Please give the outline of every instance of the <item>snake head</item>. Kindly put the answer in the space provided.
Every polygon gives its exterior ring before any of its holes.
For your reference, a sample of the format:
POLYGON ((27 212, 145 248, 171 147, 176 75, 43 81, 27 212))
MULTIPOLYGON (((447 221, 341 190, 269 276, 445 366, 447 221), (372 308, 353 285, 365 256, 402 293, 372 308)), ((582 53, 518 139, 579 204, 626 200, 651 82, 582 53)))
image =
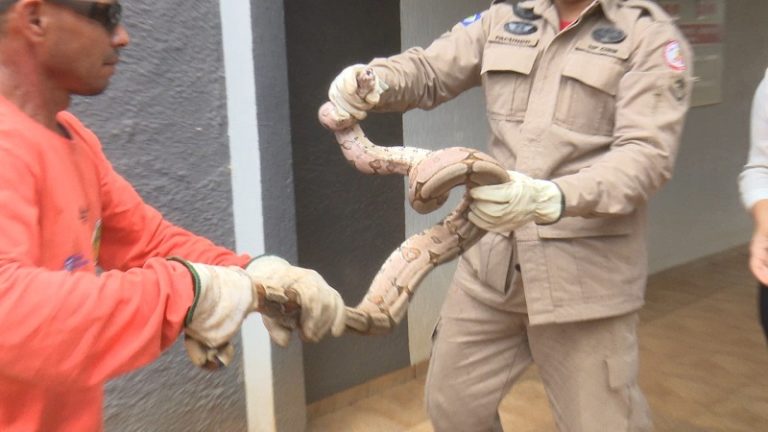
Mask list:
POLYGON ((347 115, 341 115, 334 104, 330 101, 323 104, 318 111, 318 118, 321 124, 326 128, 332 131, 339 131, 350 128, 358 122, 354 117, 347 115))

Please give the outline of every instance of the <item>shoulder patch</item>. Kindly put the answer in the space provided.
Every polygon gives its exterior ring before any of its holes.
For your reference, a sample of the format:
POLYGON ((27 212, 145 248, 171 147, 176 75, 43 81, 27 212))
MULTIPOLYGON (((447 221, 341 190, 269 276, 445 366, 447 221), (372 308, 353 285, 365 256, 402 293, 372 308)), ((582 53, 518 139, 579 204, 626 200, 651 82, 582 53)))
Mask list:
POLYGON ((681 49, 679 41, 675 40, 670 40, 666 45, 664 49, 664 55, 666 64, 672 69, 676 71, 683 71, 687 70, 687 66, 683 55, 681 49))
POLYGON ((460 23, 462 26, 466 27, 472 24, 477 21, 482 17, 483 13, 481 12, 473 15, 471 15, 462 20, 460 23))
POLYGON ((661 6, 654 2, 649 0, 628 0, 623 3, 624 7, 640 9, 642 14, 647 14, 651 16, 654 21, 674 21, 661 6))

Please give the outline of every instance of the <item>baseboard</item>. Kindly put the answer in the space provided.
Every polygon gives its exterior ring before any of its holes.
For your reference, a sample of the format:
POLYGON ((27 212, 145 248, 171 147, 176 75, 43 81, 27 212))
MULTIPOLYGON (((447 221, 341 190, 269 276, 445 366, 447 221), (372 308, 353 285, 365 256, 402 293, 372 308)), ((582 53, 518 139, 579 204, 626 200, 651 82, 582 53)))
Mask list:
POLYGON ((394 371, 361 384, 342 391, 328 397, 312 403, 307 406, 307 418, 310 420, 338 410, 354 403, 359 400, 384 391, 413 379, 421 377, 426 374, 428 364, 427 360, 414 365, 394 371))

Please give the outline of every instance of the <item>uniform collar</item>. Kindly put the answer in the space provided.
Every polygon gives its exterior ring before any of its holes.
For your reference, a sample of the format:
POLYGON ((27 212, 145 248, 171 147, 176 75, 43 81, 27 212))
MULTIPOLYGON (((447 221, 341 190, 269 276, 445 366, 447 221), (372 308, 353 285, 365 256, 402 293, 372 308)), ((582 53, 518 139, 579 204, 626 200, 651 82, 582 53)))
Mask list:
POLYGON ((606 17, 615 24, 618 23, 618 12, 620 0, 598 0, 606 17))
MULTIPOLYGON (((602 9, 605 16, 614 23, 618 23, 618 14, 619 4, 623 0, 596 0, 586 9, 590 11, 599 5, 602 9)), ((520 2, 520 6, 528 8, 532 7, 534 12, 538 15, 543 16, 547 14, 548 9, 553 8, 549 13, 555 13, 553 0, 529 0, 520 2)))

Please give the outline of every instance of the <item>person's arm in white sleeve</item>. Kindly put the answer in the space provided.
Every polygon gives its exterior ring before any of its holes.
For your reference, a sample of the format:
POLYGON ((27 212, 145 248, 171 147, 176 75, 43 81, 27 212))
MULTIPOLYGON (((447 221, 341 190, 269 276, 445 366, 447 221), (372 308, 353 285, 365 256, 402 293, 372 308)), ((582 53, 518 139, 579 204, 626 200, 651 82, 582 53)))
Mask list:
POLYGON ((768 284, 768 72, 756 90, 752 106, 749 160, 740 174, 739 183, 742 202, 747 210, 751 213, 754 220, 754 232, 752 238, 750 250, 750 268, 756 278, 764 284, 768 284))

